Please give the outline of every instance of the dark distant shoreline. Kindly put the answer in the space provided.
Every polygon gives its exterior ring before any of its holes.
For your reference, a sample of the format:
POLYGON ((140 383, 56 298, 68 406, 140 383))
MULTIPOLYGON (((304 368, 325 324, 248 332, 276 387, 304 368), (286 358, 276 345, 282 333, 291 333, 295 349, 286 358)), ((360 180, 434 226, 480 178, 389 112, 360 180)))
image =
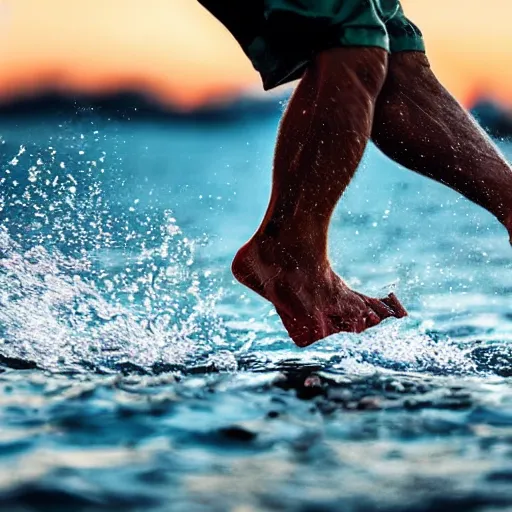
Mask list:
POLYGON ((174 121, 178 120, 210 123, 238 121, 245 118, 274 116, 282 112, 284 97, 270 97, 261 99, 241 97, 228 103, 213 103, 206 106, 190 110, 185 110, 158 102, 143 94, 131 91, 99 95, 69 95, 57 93, 52 93, 16 99, 6 102, 0 102, 0 119, 38 117, 52 115, 59 115, 85 117, 92 115, 97 115, 113 119, 131 121, 174 121))
POLYGON ((512 138, 512 109, 505 109, 504 107, 493 101, 488 99, 481 99, 475 103, 471 110, 472 114, 484 129, 493 136, 497 138, 512 138))
MULTIPOLYGON (((60 93, 52 93, 16 99, 6 102, 0 102, 0 120, 39 117, 54 115, 83 118, 93 115, 124 121, 147 121, 156 122, 177 121, 203 123, 235 122, 252 119, 278 116, 282 112, 287 99, 286 93, 281 96, 264 96, 260 98, 242 97, 226 103, 215 103, 189 111, 185 111, 171 105, 166 105, 138 92, 127 91, 100 95, 68 95, 60 93)), ((498 138, 512 138, 512 111, 491 100, 481 99, 475 103, 471 110, 476 119, 487 132, 498 138)))

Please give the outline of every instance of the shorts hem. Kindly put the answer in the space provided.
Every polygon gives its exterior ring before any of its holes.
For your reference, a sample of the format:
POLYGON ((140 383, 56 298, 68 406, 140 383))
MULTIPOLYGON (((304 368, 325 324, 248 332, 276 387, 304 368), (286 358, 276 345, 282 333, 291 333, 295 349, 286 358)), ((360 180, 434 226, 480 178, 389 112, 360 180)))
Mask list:
POLYGON ((407 51, 412 51, 425 52, 425 46, 424 42, 422 38, 412 38, 408 36, 403 37, 392 38, 390 44, 390 52, 395 53, 407 51))
MULTIPOLYGON (((345 28, 340 38, 331 44, 327 44, 322 48, 313 52, 307 56, 300 55, 294 56, 290 56, 286 59, 276 53, 270 60, 268 56, 273 53, 265 51, 252 58, 249 54, 254 66, 259 72, 261 76, 264 90, 267 91, 300 78, 311 61, 318 53, 332 48, 343 47, 378 47, 390 52, 390 43, 388 35, 379 30, 375 30, 359 28, 345 28), (269 65, 269 60, 277 64, 274 66, 269 65), (260 65, 259 62, 265 62, 267 65, 260 65)), ((262 41, 259 39, 258 44, 261 52, 262 46, 262 41)))

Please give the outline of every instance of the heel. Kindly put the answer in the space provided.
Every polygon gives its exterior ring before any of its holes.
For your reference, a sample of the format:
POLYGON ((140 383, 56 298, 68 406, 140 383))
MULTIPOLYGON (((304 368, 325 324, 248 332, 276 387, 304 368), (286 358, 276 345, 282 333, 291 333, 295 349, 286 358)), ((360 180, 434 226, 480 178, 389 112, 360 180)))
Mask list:
POLYGON ((254 269, 256 257, 250 240, 248 243, 241 247, 235 256, 231 265, 231 271, 236 280, 245 286, 251 289, 266 299, 263 283, 254 269))

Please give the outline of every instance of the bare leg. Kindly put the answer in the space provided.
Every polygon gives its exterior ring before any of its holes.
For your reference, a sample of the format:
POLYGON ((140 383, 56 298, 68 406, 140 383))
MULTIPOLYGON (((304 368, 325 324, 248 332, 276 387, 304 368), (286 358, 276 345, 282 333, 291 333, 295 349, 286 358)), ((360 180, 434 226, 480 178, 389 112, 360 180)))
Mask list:
POLYGON ((406 312, 393 295, 381 300, 370 298, 349 289, 332 270, 327 255, 327 233, 333 209, 355 172, 370 135, 375 101, 385 79, 387 56, 386 51, 375 48, 342 48, 327 51, 318 56, 298 86, 281 123, 274 163, 273 188, 267 212, 255 236, 237 253, 231 269, 237 279, 273 303, 291 337, 298 346, 305 346, 338 331, 360 332, 390 316, 404 316, 406 312))
POLYGON ((418 52, 401 52, 390 56, 388 74, 376 106, 372 135, 373 142, 388 156, 402 165, 455 189, 469 199, 488 210, 505 226, 512 238, 512 169, 495 145, 471 117, 443 87, 436 78, 424 53, 418 52))

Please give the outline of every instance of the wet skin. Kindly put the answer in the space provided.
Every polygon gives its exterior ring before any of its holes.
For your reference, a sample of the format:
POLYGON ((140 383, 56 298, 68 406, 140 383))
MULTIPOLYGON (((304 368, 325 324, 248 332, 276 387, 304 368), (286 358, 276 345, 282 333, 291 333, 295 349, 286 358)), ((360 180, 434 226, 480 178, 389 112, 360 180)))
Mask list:
POLYGON ((389 157, 410 169, 450 186, 495 215, 512 235, 512 170, 496 147, 465 111, 435 78, 424 53, 406 52, 390 55, 380 48, 337 48, 319 54, 298 85, 281 122, 274 160, 273 185, 268 209, 257 232, 238 252, 232 264, 233 275, 241 282, 273 304, 290 336, 297 345, 303 347, 337 332, 361 332, 389 317, 400 318, 408 314, 393 293, 382 299, 371 298, 350 289, 332 269, 327 254, 329 224, 334 208, 354 175, 370 138, 389 157))

